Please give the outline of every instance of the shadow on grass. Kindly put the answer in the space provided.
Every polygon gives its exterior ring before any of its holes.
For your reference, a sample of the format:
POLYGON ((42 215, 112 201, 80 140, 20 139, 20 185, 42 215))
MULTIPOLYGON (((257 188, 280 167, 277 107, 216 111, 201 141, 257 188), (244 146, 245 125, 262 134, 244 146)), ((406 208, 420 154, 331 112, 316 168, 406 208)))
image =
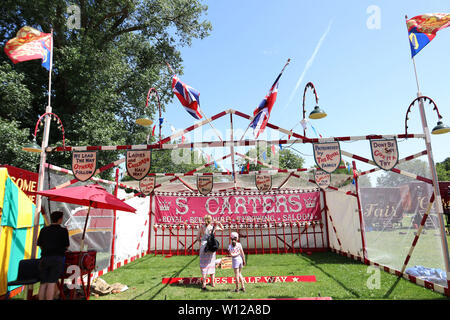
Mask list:
MULTIPOLYGON (((174 278, 176 277, 194 261, 199 257, 195 256, 190 261, 179 270, 170 276, 170 277, 174 278)), ((144 295, 160 285, 159 283, 140 294, 131 299, 131 300, 135 300, 140 297, 144 295)), ((153 300, 160 292, 166 288, 169 284, 166 284, 161 288, 151 297, 147 300, 153 300)))
MULTIPOLYGON (((324 270, 324 268, 320 267, 320 264, 323 263, 329 264, 332 256, 328 255, 319 255, 313 254, 306 257, 301 255, 302 254, 297 254, 298 257, 310 263, 310 265, 319 270, 324 274, 337 283, 341 287, 348 292, 349 292, 356 298, 360 298, 360 295, 354 290, 345 285, 344 283, 339 280, 330 273, 324 270)), ((335 261, 331 261, 331 263, 348 264, 355 264, 355 261, 351 260, 346 262, 346 260, 336 259, 335 261)))
MULTIPOLYGON (((178 285, 180 284, 170 283, 172 284, 167 284, 172 287, 187 288, 198 288, 200 291, 201 289, 201 284, 197 283, 188 284, 178 285)), ((233 290, 226 288, 220 289, 216 287, 212 287, 208 285, 207 288, 208 289, 204 292, 210 292, 214 293, 215 292, 233 292, 233 290)))
POLYGON ((389 298, 390 295, 396 287, 400 281, 401 279, 401 277, 397 277, 396 281, 394 283, 385 294, 383 297, 383 299, 385 299, 389 298))

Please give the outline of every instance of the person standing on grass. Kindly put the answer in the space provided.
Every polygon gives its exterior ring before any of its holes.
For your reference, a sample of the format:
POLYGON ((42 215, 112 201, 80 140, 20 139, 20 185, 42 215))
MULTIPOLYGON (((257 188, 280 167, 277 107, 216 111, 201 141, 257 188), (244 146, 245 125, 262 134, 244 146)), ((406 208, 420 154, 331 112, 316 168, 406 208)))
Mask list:
POLYGON ((239 292, 239 281, 241 284, 241 290, 245 292, 245 282, 241 272, 243 267, 246 263, 245 262, 245 255, 242 246, 238 241, 238 237, 239 237, 237 232, 232 232, 230 237, 232 242, 229 244, 228 251, 232 258, 232 268, 234 269, 236 284, 235 292, 239 292))
POLYGON ((41 250, 41 257, 39 265, 40 283, 39 292, 38 294, 39 300, 53 300, 58 290, 56 285, 58 280, 63 274, 65 266, 65 253, 70 244, 68 230, 61 226, 63 218, 63 211, 56 211, 51 214, 51 224, 45 227, 40 231, 37 242, 37 246, 39 246, 41 250))
POLYGON ((209 235, 217 230, 223 230, 223 226, 219 221, 216 226, 212 224, 212 219, 211 215, 204 215, 204 224, 200 228, 197 237, 201 244, 199 255, 200 259, 200 267, 202 275, 202 290, 206 290, 206 277, 211 274, 211 286, 215 288, 215 272, 216 252, 205 251, 206 246, 209 235))

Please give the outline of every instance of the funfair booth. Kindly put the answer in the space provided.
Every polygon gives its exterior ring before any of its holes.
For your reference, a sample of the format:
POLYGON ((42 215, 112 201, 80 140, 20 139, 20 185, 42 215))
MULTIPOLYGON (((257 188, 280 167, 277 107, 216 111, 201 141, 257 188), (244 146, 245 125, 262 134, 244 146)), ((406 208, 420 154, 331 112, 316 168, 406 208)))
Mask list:
MULTIPOLYGON (((228 243, 229 234, 234 231, 239 233, 246 254, 261 254, 306 253, 329 250, 376 267, 447 295, 448 282, 445 273, 447 261, 441 235, 442 229, 440 221, 442 204, 433 196, 433 179, 399 169, 396 165, 427 156, 428 150, 419 147, 417 142, 425 141, 425 135, 408 133, 351 137, 311 138, 268 123, 267 128, 285 135, 286 139, 266 140, 238 140, 233 138, 233 129, 229 140, 187 142, 180 138, 197 129, 221 118, 229 121, 231 128, 238 117, 250 122, 254 117, 229 109, 150 145, 68 147, 49 147, 46 152, 106 152, 112 150, 123 150, 127 153, 124 158, 96 171, 125 163, 129 175, 136 178, 125 183, 100 181, 115 187, 118 196, 138 209, 136 215, 117 212, 110 215, 112 219, 108 233, 88 232, 87 244, 106 251, 105 263, 96 267, 96 277, 148 254, 169 256, 174 255, 197 255, 199 248, 197 233, 206 213, 225 226, 225 230, 216 232, 222 246, 218 254, 224 253, 224 243, 228 243), (150 173, 151 160, 159 151, 168 149, 179 155, 184 151, 201 150, 219 148, 230 151, 219 157, 208 157, 210 161, 191 171, 182 173, 150 173), (258 150, 271 150, 273 155, 284 148, 300 145, 312 151, 317 167, 310 169, 279 169, 274 161, 269 161, 259 153, 253 156, 237 148, 248 149, 258 146, 258 150), (359 180, 364 176, 382 170, 388 171, 401 177, 397 185, 360 187, 359 180), (231 158, 232 170, 201 172, 205 167, 218 167, 218 163, 231 158), (367 154, 359 155, 351 151, 357 144, 366 146, 367 154), (356 161, 373 166, 368 170, 358 170, 356 161), (403 145, 406 149, 419 148, 416 153, 401 155, 403 145), (248 170, 250 164, 261 164, 265 169, 253 171, 248 170), (125 194, 124 188, 134 189, 134 194, 125 194), (238 158, 244 159, 239 168, 235 165, 238 158), (136 163, 146 164, 140 170, 136 163)), ((51 179, 74 173, 69 170, 47 165, 51 179)), ((80 182, 76 179, 69 180, 56 187, 80 182)))

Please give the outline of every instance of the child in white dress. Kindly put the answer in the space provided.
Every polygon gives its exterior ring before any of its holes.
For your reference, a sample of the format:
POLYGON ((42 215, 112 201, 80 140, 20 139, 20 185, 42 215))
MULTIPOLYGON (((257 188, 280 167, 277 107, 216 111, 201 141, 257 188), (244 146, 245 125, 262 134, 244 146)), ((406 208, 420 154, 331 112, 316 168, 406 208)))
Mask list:
POLYGON ((237 232, 232 232, 230 238, 231 236, 231 243, 228 248, 229 253, 232 258, 232 267, 234 270, 236 282, 236 287, 235 292, 239 292, 239 281, 241 284, 241 290, 245 292, 245 282, 241 272, 244 265, 245 267, 245 255, 243 251, 242 245, 238 241, 238 236, 237 232))

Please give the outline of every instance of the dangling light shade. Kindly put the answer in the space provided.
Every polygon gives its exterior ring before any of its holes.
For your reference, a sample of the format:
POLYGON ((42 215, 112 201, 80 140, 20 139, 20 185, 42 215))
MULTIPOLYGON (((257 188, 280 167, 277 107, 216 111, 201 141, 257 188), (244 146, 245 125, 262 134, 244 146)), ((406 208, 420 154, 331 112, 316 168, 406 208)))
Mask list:
POLYGON ((433 128, 431 133, 434 134, 442 134, 450 132, 450 127, 449 127, 441 121, 439 120, 436 126, 433 128))
POLYGON ((319 108, 318 104, 314 109, 309 115, 309 118, 312 119, 320 119, 326 117, 327 115, 325 111, 319 108))
POLYGON ((139 116, 137 120, 136 121, 137 124, 142 126, 147 127, 153 124, 153 122, 149 117, 144 114, 140 116, 139 116))
POLYGON ((32 143, 24 145, 22 148, 23 151, 29 152, 40 153, 42 150, 41 146, 40 146, 36 143, 36 139, 33 139, 32 143))

